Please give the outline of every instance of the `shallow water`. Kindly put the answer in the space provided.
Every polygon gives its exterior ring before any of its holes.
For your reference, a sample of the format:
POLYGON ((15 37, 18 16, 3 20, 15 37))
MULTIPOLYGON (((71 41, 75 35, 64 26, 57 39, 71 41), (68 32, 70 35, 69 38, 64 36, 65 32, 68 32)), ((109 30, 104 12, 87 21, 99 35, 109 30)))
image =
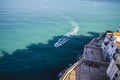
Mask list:
POLYGON ((60 0, 33 0, 29 1, 25 0, 21 1, 22 0, 0 0, 0 51, 1 49, 0 56, 1 56, 0 61, 0 79, 3 80, 56 80, 58 79, 57 74, 64 69, 71 63, 75 62, 78 55, 82 53, 84 45, 88 43, 92 38, 97 36, 100 35, 98 34, 107 30, 116 30, 118 25, 120 22, 120 9, 119 11, 120 6, 120 2, 116 0, 112 1, 104 0, 105 1, 95 0, 85 0, 87 1, 73 0, 68 1, 60 0), (79 30, 76 35, 75 35, 71 38, 66 43, 59 47, 55 48, 54 44, 67 33, 74 29, 74 25, 72 24, 73 20, 78 26, 79 30))

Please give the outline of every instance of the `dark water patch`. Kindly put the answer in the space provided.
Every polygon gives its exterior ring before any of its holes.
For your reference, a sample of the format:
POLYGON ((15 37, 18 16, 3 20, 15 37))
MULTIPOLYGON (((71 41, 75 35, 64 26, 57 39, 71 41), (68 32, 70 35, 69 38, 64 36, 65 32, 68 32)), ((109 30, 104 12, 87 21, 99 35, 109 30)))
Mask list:
POLYGON ((53 46, 56 41, 62 37, 63 36, 56 36, 52 39, 48 41, 48 44, 39 43, 37 44, 31 44, 28 46, 25 47, 28 49, 19 49, 13 52, 12 55, 9 55, 9 53, 5 51, 2 50, 2 52, 4 55, 4 56, 0 58, 0 80, 58 80, 58 78, 57 74, 61 71, 68 67, 68 65, 75 62, 77 57, 79 54, 82 55, 83 49, 85 44, 86 44, 94 37, 98 36, 99 33, 90 32, 88 33, 92 35, 90 36, 75 36, 70 39, 67 43, 57 48, 56 48, 53 46))

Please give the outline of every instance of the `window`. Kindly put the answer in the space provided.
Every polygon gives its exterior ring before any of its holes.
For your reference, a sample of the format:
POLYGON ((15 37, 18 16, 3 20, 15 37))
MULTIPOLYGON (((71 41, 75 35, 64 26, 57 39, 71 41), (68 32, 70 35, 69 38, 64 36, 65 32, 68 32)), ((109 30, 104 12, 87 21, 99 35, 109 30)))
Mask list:
POLYGON ((118 76, 117 72, 115 75, 116 79, 118 76))
POLYGON ((117 72, 116 74, 115 72, 113 79, 111 80, 116 80, 118 76, 117 72))

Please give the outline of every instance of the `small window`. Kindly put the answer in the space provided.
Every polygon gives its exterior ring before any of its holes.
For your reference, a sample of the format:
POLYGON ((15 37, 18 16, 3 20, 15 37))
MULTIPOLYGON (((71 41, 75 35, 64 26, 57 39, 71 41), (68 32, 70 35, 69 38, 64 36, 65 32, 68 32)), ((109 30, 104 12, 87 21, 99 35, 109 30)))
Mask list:
POLYGON ((118 74, 116 72, 115 77, 118 77, 118 74))

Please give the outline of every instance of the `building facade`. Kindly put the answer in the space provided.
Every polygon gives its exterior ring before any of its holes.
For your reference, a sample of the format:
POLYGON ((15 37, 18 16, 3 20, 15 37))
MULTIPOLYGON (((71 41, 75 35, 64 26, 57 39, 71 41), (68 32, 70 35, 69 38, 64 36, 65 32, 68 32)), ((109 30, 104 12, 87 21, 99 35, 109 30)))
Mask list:
POLYGON ((107 72, 107 76, 111 79, 109 80, 120 80, 120 53, 115 53, 113 56, 113 57, 108 68, 106 72, 107 72))

